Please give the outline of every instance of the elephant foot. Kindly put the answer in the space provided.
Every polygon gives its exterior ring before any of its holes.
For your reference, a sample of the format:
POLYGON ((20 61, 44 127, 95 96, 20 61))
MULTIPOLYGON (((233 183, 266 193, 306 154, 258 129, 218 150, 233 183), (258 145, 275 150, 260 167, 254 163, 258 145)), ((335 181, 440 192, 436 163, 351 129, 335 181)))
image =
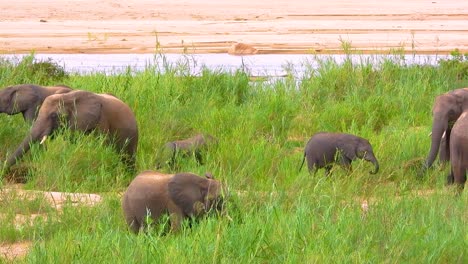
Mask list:
POLYGON ((454 176, 451 174, 450 173, 447 177, 446 181, 446 185, 450 185, 454 184, 454 176))

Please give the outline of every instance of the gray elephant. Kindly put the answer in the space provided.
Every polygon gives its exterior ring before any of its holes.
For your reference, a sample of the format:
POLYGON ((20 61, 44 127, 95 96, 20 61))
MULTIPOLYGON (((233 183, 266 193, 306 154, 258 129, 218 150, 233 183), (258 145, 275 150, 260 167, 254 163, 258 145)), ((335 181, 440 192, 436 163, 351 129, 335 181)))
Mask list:
POLYGON ((30 84, 20 84, 22 85, 9 86, 0 90, 0 113, 4 113, 11 115, 22 113, 25 120, 32 123, 36 118, 39 109, 46 97, 55 94, 61 94, 73 91, 70 87, 62 85, 52 86, 47 86, 47 87, 30 84))
POLYGON ((460 191, 464 189, 464 187, 466 180, 466 172, 468 169, 468 133, 467 135, 468 127, 468 111, 464 111, 460 116, 455 123, 452 129, 451 134, 450 147, 451 165, 451 169, 450 173, 447 178, 447 183, 450 184, 456 183, 460 191))
POLYGON ((462 112, 468 110, 468 88, 460 88, 437 96, 433 105, 432 114, 433 112, 433 120, 431 138, 431 148, 424 164, 424 169, 430 168, 435 160, 440 146, 439 159, 443 162, 450 160, 450 144, 451 130, 454 123, 460 116, 462 112), (445 139, 445 142, 440 142, 445 139))
POLYGON ((109 135, 109 139, 117 148, 123 152, 123 159, 129 167, 133 168, 135 164, 135 157, 138 141, 138 131, 136 119, 130 107, 116 97, 106 94, 97 94, 86 91, 76 90, 68 93, 51 95, 47 97, 39 110, 38 116, 29 133, 17 149, 8 159, 6 163, 6 169, 15 164, 30 148, 30 144, 40 141, 41 145, 46 138, 61 126, 69 127, 73 131, 81 131, 86 133, 96 130, 101 133, 109 135))
POLYGON ((180 228, 183 219, 200 217, 211 210, 221 210, 223 205, 223 196, 222 185, 209 174, 204 178, 191 173, 164 174, 154 171, 144 171, 135 177, 128 187, 123 196, 122 203, 122 207, 126 222, 131 230, 136 233, 148 226, 147 217, 152 218, 150 222, 157 223, 163 214, 168 214, 171 222, 171 230, 175 232, 180 228))
POLYGON ((202 152, 206 150, 210 146, 217 143, 217 139, 211 135, 205 134, 198 134, 188 139, 174 141, 166 143, 164 149, 163 156, 166 162, 172 169, 175 165, 177 157, 182 156, 194 156, 198 164, 203 164, 202 152))
POLYGON ((374 174, 379 171, 379 163, 375 156, 371 145, 368 140, 351 134, 339 133, 334 133, 320 132, 313 135, 306 145, 302 162, 300 169, 301 170, 306 158, 309 172, 314 172, 314 174, 321 168, 325 168, 325 174, 329 175, 333 163, 338 163, 347 170, 351 170, 351 162, 356 159, 359 158, 373 163, 376 169, 370 173, 374 174))

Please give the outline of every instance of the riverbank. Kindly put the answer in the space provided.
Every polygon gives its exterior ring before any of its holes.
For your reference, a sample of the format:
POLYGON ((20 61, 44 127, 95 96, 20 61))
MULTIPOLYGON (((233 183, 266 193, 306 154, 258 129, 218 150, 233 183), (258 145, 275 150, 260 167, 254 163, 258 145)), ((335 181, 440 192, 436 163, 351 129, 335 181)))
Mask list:
POLYGON ((463 53, 468 52, 468 2, 450 0, 446 1, 410 1, 396 0, 384 3, 367 0, 353 1, 333 0, 319 3, 304 0, 294 1, 279 0, 272 2, 265 2, 241 0, 222 4, 210 0, 194 1, 158 1, 138 0, 123 2, 82 0, 78 1, 52 0, 42 3, 30 0, 0 2, 0 8, 3 12, 0 21, 0 53, 72 53, 102 54, 129 53, 226 53, 234 43, 246 43, 253 46, 260 54, 339 54, 350 48, 362 53, 387 53, 393 50, 403 50, 408 53, 429 54, 447 54, 456 49, 463 53))

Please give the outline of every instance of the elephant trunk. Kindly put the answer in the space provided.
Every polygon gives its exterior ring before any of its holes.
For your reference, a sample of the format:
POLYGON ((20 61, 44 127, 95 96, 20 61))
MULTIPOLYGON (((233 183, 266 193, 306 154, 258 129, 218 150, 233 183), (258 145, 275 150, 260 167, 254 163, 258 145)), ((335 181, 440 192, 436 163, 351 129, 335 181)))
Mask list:
POLYGON ((447 130, 448 126, 448 120, 445 119, 447 118, 442 118, 434 117, 433 122, 431 144, 431 146, 429 154, 424 165, 426 170, 432 166, 432 165, 436 157, 439 150, 440 143, 443 133, 447 130))
POLYGON ((22 156, 30 150, 30 145, 42 139, 45 139, 45 136, 49 135, 51 133, 51 129, 49 128, 44 131, 39 129, 38 128, 33 126, 32 130, 31 128, 31 133, 26 137, 15 151, 7 160, 5 169, 8 169, 16 163, 16 161, 22 158, 22 156))
POLYGON ((18 159, 20 159, 30 148, 30 144, 35 141, 33 139, 31 136, 27 136, 20 145, 15 151, 8 159, 6 164, 6 168, 4 169, 7 169, 14 165, 18 159))
POLYGON ((379 164, 376 158, 374 158, 371 162, 373 163, 375 167, 374 171, 372 171, 369 173, 374 174, 378 173, 379 169, 379 164))

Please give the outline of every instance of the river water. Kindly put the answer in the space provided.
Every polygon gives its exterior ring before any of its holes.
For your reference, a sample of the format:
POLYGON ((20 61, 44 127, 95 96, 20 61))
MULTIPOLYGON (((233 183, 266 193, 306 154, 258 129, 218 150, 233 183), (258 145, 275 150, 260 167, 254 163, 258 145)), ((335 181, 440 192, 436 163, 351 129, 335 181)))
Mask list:
MULTIPOLYGON (((449 57, 445 55, 283 55, 279 54, 267 55, 234 56, 227 54, 196 54, 192 55, 180 54, 166 54, 162 55, 148 54, 34 54, 35 59, 39 61, 47 60, 51 60, 64 67, 67 72, 73 73, 88 74, 98 72, 109 74, 114 74, 124 72, 130 68, 133 71, 141 71, 150 66, 162 72, 165 70, 165 65, 170 65, 184 69, 195 75, 199 74, 205 66, 211 70, 232 71, 243 68, 249 72, 251 76, 281 77, 287 74, 292 74, 299 79, 309 67, 316 68, 319 61, 331 59, 339 63, 343 62, 347 58, 351 58, 354 63, 365 63, 369 62, 374 65, 378 65, 385 59, 390 59, 400 63, 409 64, 428 64, 433 65, 437 64, 438 60, 449 57)), ((14 61, 20 59, 28 54, 19 54, 15 55, 1 55, 1 57, 14 61)))

